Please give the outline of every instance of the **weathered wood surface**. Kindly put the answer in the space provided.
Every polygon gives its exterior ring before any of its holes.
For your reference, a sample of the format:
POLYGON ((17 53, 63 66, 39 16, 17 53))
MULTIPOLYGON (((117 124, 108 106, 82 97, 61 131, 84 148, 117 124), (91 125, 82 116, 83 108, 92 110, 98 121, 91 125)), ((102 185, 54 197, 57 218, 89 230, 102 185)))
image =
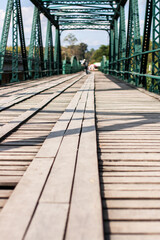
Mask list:
POLYGON ((96 98, 96 114, 97 120, 98 148, 99 166, 104 218, 105 240, 156 240, 160 239, 160 219, 159 215, 160 207, 160 142, 160 107, 159 96, 149 93, 144 90, 132 88, 121 81, 119 81, 112 77, 107 77, 100 73, 95 74, 96 98))
MULTIPOLYGON (((77 75, 67 76, 67 82, 66 80, 66 76, 60 76, 56 78, 51 78, 45 79, 38 84, 38 82, 34 82, 36 86, 45 83, 45 87, 48 81, 53 84, 57 84, 58 81, 62 83, 56 86, 37 95, 23 102, 19 103, 14 106, 7 109, 0 113, 0 120, 3 115, 8 117, 3 119, 3 125, 0 129, 1 137, 2 135, 2 129, 6 128, 5 132, 7 136, 4 139, 0 144, 0 189, 2 188, 0 200, 1 200, 5 203, 8 198, 32 161, 42 145, 44 141, 59 118, 62 114, 69 103, 83 83, 85 78, 81 75, 77 75), (33 117, 26 122, 22 117, 35 105, 39 106, 39 108, 34 110, 37 111, 33 117), (7 129, 6 126, 9 125, 8 121, 12 122, 16 125, 20 125, 17 130, 13 131, 12 126, 7 129), (10 194, 6 196, 6 191, 4 190, 9 188, 10 194), (45 99, 45 102, 42 100, 45 99)), ((0 99, 7 98, 12 91, 19 92, 23 92, 23 82, 22 86, 18 84, 12 86, 12 90, 8 87, 4 88, 0 89, 0 99), (7 91, 4 93, 4 89, 7 91)), ((30 81, 24 84, 26 87, 30 89, 34 81, 30 81)))
MULTIPOLYGON (((62 109, 59 114, 59 120, 51 116, 52 111, 54 111, 55 101, 51 104, 50 108, 45 108, 34 117, 24 124, 15 132, 2 142, 2 146, 8 165, 9 161, 8 154, 12 154, 10 157, 19 157, 20 165, 11 165, 16 174, 12 176, 11 180, 22 178, 7 202, 0 202, 0 239, 54 239, 87 239, 99 240, 103 239, 102 209, 101 208, 97 153, 95 123, 94 96, 94 75, 92 74, 87 77, 85 82, 72 99, 66 108, 61 117, 62 109), (10 148, 18 141, 23 141, 24 145, 17 145, 13 152, 10 148), (46 111, 46 121, 50 124, 48 129, 41 114, 46 111), (40 120, 45 126, 44 128, 37 125, 40 120), (22 159, 24 159, 24 153, 26 153, 25 158, 26 165, 22 164, 22 159), (30 148, 34 142, 34 138, 37 141, 34 147, 30 148), (13 143, 13 145, 7 145, 7 139, 9 143, 13 143), (27 169, 23 176, 23 168, 27 169), (54 126, 51 130, 51 120, 54 126), (38 126, 37 130, 34 129, 34 126, 38 126), (33 132, 33 138, 30 137, 33 132), (40 115, 40 119, 36 118, 40 115), (34 118, 36 124, 34 125, 34 118)), ((4 168, 8 166, 3 165, 1 171, 5 179, 4 168)), ((11 169, 7 168, 8 174, 11 174, 11 169)), ((12 158, 10 162, 14 162, 12 158)))

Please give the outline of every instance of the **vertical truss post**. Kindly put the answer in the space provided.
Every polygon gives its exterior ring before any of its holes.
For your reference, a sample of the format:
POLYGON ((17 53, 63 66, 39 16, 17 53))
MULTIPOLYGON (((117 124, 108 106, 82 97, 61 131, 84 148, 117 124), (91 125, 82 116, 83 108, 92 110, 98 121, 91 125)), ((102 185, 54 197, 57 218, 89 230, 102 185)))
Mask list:
MULTIPOLYGON (((114 52, 114 41, 113 34, 113 30, 111 27, 110 32, 110 49, 109 64, 109 69, 113 70, 113 66, 114 52)), ((113 74, 112 70, 111 73, 112 74, 113 74)))
POLYGON ((34 51, 34 72, 35 70, 34 78, 36 79, 40 77, 40 59, 39 55, 40 57, 39 40, 39 33, 38 24, 36 24, 36 30, 34 48, 35 48, 34 51))
MULTIPOLYGON (((123 60, 126 56, 126 36, 125 21, 125 13, 124 6, 120 6, 120 24, 119 39, 119 59, 122 59, 122 61, 120 61, 119 70, 123 72, 125 71, 125 60, 123 60)), ((124 73, 122 73, 122 77, 124 80, 124 73)))
MULTIPOLYGON (((152 0, 147 0, 146 3, 146 11, 145 15, 144 30, 143 37, 142 52, 145 52, 149 50, 151 28, 152 18, 152 0)), ((148 58, 148 54, 143 54, 141 60, 141 66, 140 73, 145 74, 146 74, 147 68, 148 58)), ((140 85, 141 83, 143 87, 147 88, 147 86, 146 77, 141 77, 140 80, 140 85)))
POLYGON ((20 0, 17 0, 17 4, 18 18, 19 31, 20 37, 21 49, 22 59, 24 72, 25 80, 28 79, 28 66, 27 55, 26 46, 24 32, 23 24, 22 13, 21 8, 21 4, 20 0))
POLYGON ((2 81, 2 76, 4 64, 4 59, 6 51, 7 44, 9 32, 10 23, 11 21, 11 17, 13 5, 13 0, 8 0, 7 5, 5 17, 3 27, 1 39, 0 48, 0 81, 2 81))
MULTIPOLYGON (((114 69, 117 70, 118 70, 118 21, 116 18, 114 21, 114 69)), ((117 76, 117 73, 116 74, 117 76)))
POLYGON ((60 34, 59 27, 57 27, 56 30, 55 42, 54 57, 54 64, 55 62, 54 67, 55 71, 56 69, 56 74, 60 74, 61 72, 62 67, 61 58, 61 51, 60 38, 60 34))
POLYGON ((13 0, 13 6, 12 23, 12 77, 11 82, 17 82, 18 80, 18 21, 17 0, 13 0))
POLYGON ((34 77, 35 79, 40 77, 42 74, 39 73, 44 71, 44 60, 43 51, 42 34, 41 29, 40 14, 39 10, 35 6, 34 12, 32 26, 31 36, 29 52, 28 64, 29 74, 30 78, 32 78, 33 70, 34 72, 34 77), (34 67, 34 71, 33 69, 33 65, 34 67), (41 70, 40 68, 41 65, 41 70), (34 64, 33 63, 34 60, 34 64))
MULTIPOLYGON (((139 0, 130 0, 129 6, 129 10, 128 29, 127 40, 126 57, 129 58, 127 62, 126 60, 126 65, 125 70, 131 72, 131 71, 135 72, 140 73, 140 64, 141 56, 139 56, 131 58, 134 54, 138 54, 142 52, 141 45, 140 33, 139 20, 138 1, 139 0)), ((136 76, 135 78, 135 82, 132 82, 137 86, 139 83, 139 77, 136 76)), ((129 79, 129 82, 134 81, 134 79, 132 75, 131 75, 129 79)))
POLYGON ((33 19, 32 25, 31 36, 30 43, 29 52, 28 61, 29 77, 32 78, 33 72, 33 63, 34 49, 34 45, 36 37, 36 25, 38 17, 38 10, 35 6, 34 10, 33 19))
POLYGON ((50 75, 50 77, 53 73, 54 66, 53 63, 53 44, 52 29, 52 25, 50 21, 48 19, 47 30, 46 38, 45 53, 44 59, 45 63, 45 68, 47 75, 50 75))
POLYGON ((38 29, 38 42, 40 54, 40 63, 41 69, 40 73, 41 72, 40 76, 42 77, 44 74, 44 59, 43 46, 42 33, 41 26, 40 13, 38 10, 38 23, 37 21, 38 29))
MULTIPOLYGON (((152 43, 152 49, 154 50, 158 48, 160 48, 160 5, 159 0, 152 0, 153 2, 153 26, 152 43)), ((156 76, 160 76, 160 53, 159 51, 157 52, 153 52, 152 55, 152 74, 156 76)), ((160 85, 158 80, 152 79, 152 88, 151 90, 155 92, 160 92, 160 85)))

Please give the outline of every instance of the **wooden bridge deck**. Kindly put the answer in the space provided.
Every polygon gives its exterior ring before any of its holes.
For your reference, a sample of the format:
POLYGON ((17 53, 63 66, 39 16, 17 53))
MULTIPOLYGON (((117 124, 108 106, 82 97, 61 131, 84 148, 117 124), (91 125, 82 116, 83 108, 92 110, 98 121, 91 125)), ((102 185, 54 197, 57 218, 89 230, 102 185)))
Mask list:
POLYGON ((83 73, 45 78, 37 81, 29 81, 19 84, 4 87, 0 88, 0 136, 1 140, 0 149, 0 240, 40 239, 45 240, 51 239, 60 240, 100 240, 104 239, 111 240, 160 240, 160 149, 160 107, 159 96, 148 93, 144 90, 133 88, 126 84, 111 77, 107 77, 98 71, 87 76, 83 73))

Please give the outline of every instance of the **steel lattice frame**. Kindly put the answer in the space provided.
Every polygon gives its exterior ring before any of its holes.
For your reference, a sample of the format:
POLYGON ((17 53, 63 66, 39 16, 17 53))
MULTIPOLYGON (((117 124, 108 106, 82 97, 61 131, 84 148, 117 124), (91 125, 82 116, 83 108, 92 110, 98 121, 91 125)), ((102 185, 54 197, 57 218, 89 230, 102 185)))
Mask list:
MULTIPOLYGON (((110 73, 121 77, 136 85, 141 85, 147 88, 147 81, 148 77, 153 80, 149 90, 153 91, 160 92, 160 83, 159 85, 160 75, 160 0, 146 0, 146 11, 144 25, 144 34, 141 42, 140 32, 138 0, 129 0, 129 10, 127 35, 126 37, 125 20, 126 22, 124 6, 128 0, 75 0, 30 0, 35 6, 32 28, 32 32, 28 57, 27 56, 23 26, 23 22, 21 8, 21 0, 8 0, 5 19, 0 46, 0 81, 2 78, 3 68, 9 30, 12 16, 13 47, 12 62, 12 81, 18 81, 18 33, 20 38, 23 66, 26 80, 30 76, 36 78, 45 75, 50 75, 54 73, 58 74, 62 72, 61 46, 60 41, 61 31, 72 30, 103 30, 108 32, 110 37, 109 70, 110 73), (48 24, 46 36, 46 42, 45 51, 43 55, 43 48, 40 15, 42 12, 48 19, 48 24), (148 57, 148 53, 152 53, 152 74, 147 75, 148 57), (52 24, 56 29, 54 52, 54 57, 53 54, 52 24), (152 50, 149 49, 151 32, 151 25, 153 30, 152 35, 152 50)), ((104 57, 103 64, 104 66, 104 57)))

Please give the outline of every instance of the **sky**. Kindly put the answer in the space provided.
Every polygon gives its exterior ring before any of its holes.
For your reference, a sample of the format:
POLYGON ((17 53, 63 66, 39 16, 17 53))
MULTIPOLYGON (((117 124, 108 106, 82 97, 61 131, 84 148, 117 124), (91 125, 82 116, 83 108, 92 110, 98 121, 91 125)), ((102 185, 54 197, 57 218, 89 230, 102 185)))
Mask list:
MULTIPOLYGON (((93 49, 98 49, 101 44, 107 45, 109 42, 109 37, 107 32, 106 31, 86 30, 76 31, 78 30, 74 31, 63 31, 61 37, 61 42, 62 46, 66 46, 67 43, 63 41, 65 37, 68 33, 71 33, 75 35, 78 40, 77 44, 81 42, 83 42, 87 44, 88 45, 88 49, 95 48, 93 49)), ((24 25, 24 30, 25 34, 26 44, 29 45, 30 41, 33 12, 34 7, 30 0, 21 0, 22 10, 23 19, 24 25)), ((143 35, 144 16, 145 14, 145 4, 146 0, 138 0, 139 2, 139 11, 140 19, 141 35, 143 35)), ((0 1, 0 38, 2 37, 1 36, 3 25, 5 15, 5 11, 7 3, 7 0, 4 0, 0 1)), ((46 17, 41 14, 42 36, 43 34, 43 43, 45 46, 45 38, 47 25, 47 21, 46 17)), ((11 30, 9 34, 8 45, 12 45, 12 41, 11 30)), ((128 4, 127 2, 125 9, 126 19, 128 18, 128 4)), ((53 26, 53 42, 54 40, 54 28, 53 26)), ((127 27, 127 19, 126 21, 126 29, 127 27)))

